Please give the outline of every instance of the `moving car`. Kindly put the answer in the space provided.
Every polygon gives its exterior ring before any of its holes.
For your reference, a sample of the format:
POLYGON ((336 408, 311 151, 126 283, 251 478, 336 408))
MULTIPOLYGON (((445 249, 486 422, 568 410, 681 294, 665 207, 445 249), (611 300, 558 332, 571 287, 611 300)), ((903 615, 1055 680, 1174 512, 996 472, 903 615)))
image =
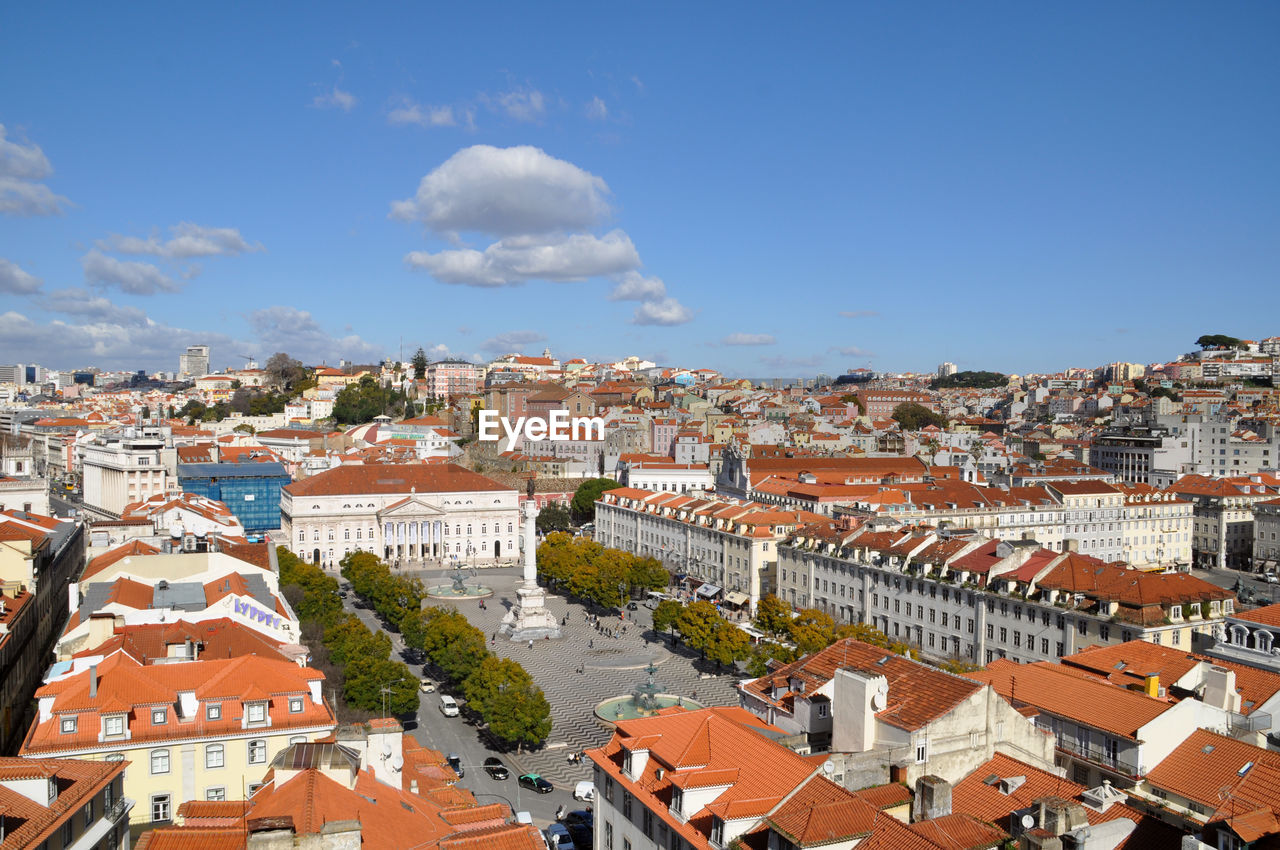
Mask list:
POLYGON ((459 755, 455 753, 449 753, 447 757, 447 762, 460 779, 465 776, 465 769, 459 755))
POLYGON ((433 693, 436 689, 434 684, 430 679, 422 678, 420 686, 420 691, 423 693, 433 693))
POLYGON ((499 758, 495 757, 487 757, 483 763, 483 768, 494 780, 505 780, 509 778, 509 770, 499 758))
POLYGON ((576 850, 576 846, 571 836, 569 831, 564 825, 557 823, 553 823, 549 825, 545 831, 548 847, 552 850, 576 850))
POLYGON ((1278 577, 1276 572, 1272 571, 1268 571, 1268 572, 1264 574, 1264 578, 1265 582, 1273 584, 1280 583, 1280 577, 1278 577))
POLYGON ((574 799, 589 802, 593 801, 595 796, 595 790, 593 782, 589 781, 579 781, 575 787, 573 794, 574 799))
POLYGON ((448 717, 455 717, 459 716, 459 707, 454 698, 446 694, 440 696, 440 709, 441 713, 448 717))
POLYGON ((522 787, 528 788, 540 794, 551 793, 554 789, 552 783, 537 774, 531 773, 521 775, 518 779, 518 783, 522 787))

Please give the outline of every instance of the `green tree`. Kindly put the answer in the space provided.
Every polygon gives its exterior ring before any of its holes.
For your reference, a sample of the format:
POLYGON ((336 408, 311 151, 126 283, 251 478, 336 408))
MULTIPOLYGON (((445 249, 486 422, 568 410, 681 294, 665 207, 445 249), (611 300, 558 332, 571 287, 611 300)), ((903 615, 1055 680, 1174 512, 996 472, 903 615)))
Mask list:
POLYGON ((341 600, 338 594, 338 583, 336 579, 327 575, 317 565, 305 563, 282 545, 277 550, 277 559, 280 571, 279 583, 283 591, 290 587, 297 587, 302 591, 302 597, 295 611, 301 621, 319 623, 322 627, 335 623, 342 614, 341 600))
POLYGON ((801 610, 790 624, 789 633, 800 654, 809 654, 820 650, 831 644, 834 639, 834 621, 830 616, 818 609, 809 608, 801 610))
POLYGON ((935 378, 931 383, 932 388, 983 388, 988 389, 1005 387, 1008 383, 1008 377, 1002 373, 986 371, 960 371, 951 375, 935 378))
POLYGON ((532 679, 520 664, 514 660, 488 655, 462 684, 462 692, 471 708, 487 720, 493 713, 493 706, 499 694, 509 688, 520 688, 533 685, 532 679))
POLYGON ((413 372, 415 380, 421 380, 425 378, 428 361, 425 352, 420 346, 412 357, 412 361, 413 372))
POLYGON ((389 637, 382 633, 374 634, 355 614, 350 614, 325 630, 323 642, 330 652, 331 661, 343 667, 353 662, 365 663, 377 659, 385 659, 389 657, 392 645, 389 637))
POLYGON ((676 622, 677 628, 681 635, 683 641, 693 649, 705 651, 716 628, 723 622, 713 604, 707 601, 697 601, 683 608, 676 622))
POLYGON ((779 636, 789 634, 790 625, 792 619, 790 606, 774 594, 767 594, 760 599, 757 607, 757 611, 754 623, 758 629, 770 635, 779 636))
POLYGON ((603 492, 620 487, 621 483, 607 478, 595 478, 584 481, 576 490, 570 505, 571 514, 575 522, 581 524, 593 521, 595 512, 595 503, 603 492))
POLYGON ((736 661, 747 657, 751 649, 750 639, 744 631, 735 625, 721 619, 718 626, 714 628, 708 640, 705 650, 706 657, 710 660, 715 661, 718 666, 730 666, 736 661))
POLYGON ((539 512, 536 521, 536 527, 539 532, 545 535, 557 531, 565 531, 571 527, 571 517, 568 508, 561 504, 553 502, 543 507, 539 512))
POLYGON ((940 428, 946 428, 948 423, 945 417, 919 404, 912 402, 905 402, 894 407, 891 418, 899 423, 903 429, 910 431, 917 431, 929 425, 934 425, 940 428))
POLYGON ((765 675, 769 670, 769 662, 773 661, 782 664, 790 663, 796 660, 798 656, 795 650, 782 644, 770 641, 763 641, 753 648, 748 660, 747 671, 750 676, 757 677, 765 675))
POLYGON ((670 582, 670 574, 657 558, 633 556, 627 572, 627 581, 633 594, 636 590, 657 591, 664 590, 670 582))
POLYGON ((668 630, 673 624, 677 624, 683 608, 678 601, 669 599, 661 600, 653 612, 652 620, 654 631, 659 634, 668 630))
POLYGON ((834 636, 836 640, 851 638, 873 645, 888 648, 890 640, 885 633, 867 623, 844 623, 836 627, 834 636))
POLYGON ((403 409, 407 400, 403 393, 397 390, 388 390, 370 375, 365 375, 357 382, 346 386, 339 392, 334 401, 333 414, 335 421, 344 424, 359 424, 371 421, 378 415, 395 415, 403 409))
POLYGON ((1244 343, 1240 339, 1224 334, 1206 334, 1201 336, 1196 340, 1196 344, 1203 349, 1214 348, 1240 348, 1244 347, 1244 343))
POLYGON ((405 664, 387 658, 362 660, 358 663, 348 664, 345 670, 344 697, 349 705, 371 712, 381 712, 384 706, 382 689, 387 689, 385 707, 387 714, 397 716, 415 713, 419 706, 418 695, 418 679, 405 664))
POLYGON ((423 648, 429 658, 452 682, 460 684, 489 656, 485 635, 469 623, 456 609, 434 606, 426 612, 438 611, 429 614, 423 637, 423 648))
POLYGON ((488 724, 490 733, 502 743, 508 746, 515 745, 518 751, 527 746, 541 745, 551 733, 552 723, 550 706, 542 690, 530 681, 524 687, 509 687, 496 695, 489 706, 488 724))

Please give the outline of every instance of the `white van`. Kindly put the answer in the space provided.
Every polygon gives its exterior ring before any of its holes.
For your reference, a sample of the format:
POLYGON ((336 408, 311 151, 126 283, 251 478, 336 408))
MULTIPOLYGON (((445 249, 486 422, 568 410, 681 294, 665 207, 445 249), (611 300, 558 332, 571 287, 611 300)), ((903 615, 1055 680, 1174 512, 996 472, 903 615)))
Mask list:
POLYGON ((459 707, 454 698, 446 694, 440 696, 440 710, 442 714, 448 717, 455 717, 459 716, 459 707))

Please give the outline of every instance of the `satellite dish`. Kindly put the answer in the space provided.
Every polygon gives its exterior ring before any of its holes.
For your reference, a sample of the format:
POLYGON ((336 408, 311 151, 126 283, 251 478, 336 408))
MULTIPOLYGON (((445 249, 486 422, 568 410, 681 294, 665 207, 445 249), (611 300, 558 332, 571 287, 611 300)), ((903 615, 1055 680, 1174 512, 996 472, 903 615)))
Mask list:
POLYGON ((822 771, 828 776, 835 774, 836 766, 833 760, 829 759, 822 764, 822 771))
POLYGON ((1030 814, 1024 814, 1020 820, 1021 826, 1025 829, 1031 829, 1035 827, 1035 818, 1030 814))
POLYGON ((386 758, 390 757, 392 754, 392 750, 389 744, 384 744, 383 753, 383 757, 386 758))
POLYGON ((399 771, 402 769, 404 761, 402 757, 397 756, 392 760, 391 765, 394 771, 399 771))

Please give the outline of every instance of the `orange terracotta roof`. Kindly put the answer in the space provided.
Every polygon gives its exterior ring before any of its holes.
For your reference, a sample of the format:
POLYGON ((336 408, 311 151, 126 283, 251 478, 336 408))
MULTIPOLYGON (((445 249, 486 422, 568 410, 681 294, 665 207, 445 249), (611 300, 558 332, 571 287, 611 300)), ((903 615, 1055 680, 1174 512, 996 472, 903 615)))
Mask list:
POLYGON ((507 491, 513 489, 451 463, 437 464, 404 464, 389 468, 383 465, 346 464, 292 483, 283 488, 295 498, 320 495, 392 493, 406 493, 411 491, 426 493, 488 491, 507 491))

